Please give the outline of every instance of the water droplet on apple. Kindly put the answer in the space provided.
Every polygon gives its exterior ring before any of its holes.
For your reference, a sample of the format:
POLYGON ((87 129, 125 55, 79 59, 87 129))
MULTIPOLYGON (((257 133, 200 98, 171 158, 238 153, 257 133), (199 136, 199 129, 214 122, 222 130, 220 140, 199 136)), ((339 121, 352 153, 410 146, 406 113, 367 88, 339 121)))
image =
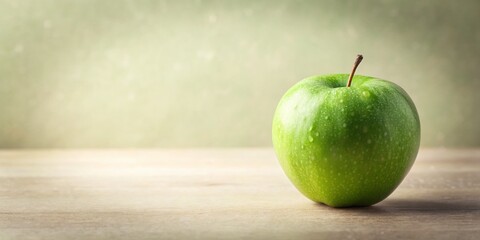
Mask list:
POLYGON ((340 102, 343 103, 344 101, 345 100, 341 99, 340 102))
POLYGON ((309 136, 309 141, 311 142, 315 141, 314 140, 312 136, 309 136))
POLYGON ((325 116, 326 121, 328 119, 330 118, 327 116, 325 116))
POLYGON ((363 91, 362 93, 365 97, 369 97, 370 95, 370 93, 366 91, 363 91))
POLYGON ((309 131, 312 131, 313 127, 314 126, 310 126, 309 131))

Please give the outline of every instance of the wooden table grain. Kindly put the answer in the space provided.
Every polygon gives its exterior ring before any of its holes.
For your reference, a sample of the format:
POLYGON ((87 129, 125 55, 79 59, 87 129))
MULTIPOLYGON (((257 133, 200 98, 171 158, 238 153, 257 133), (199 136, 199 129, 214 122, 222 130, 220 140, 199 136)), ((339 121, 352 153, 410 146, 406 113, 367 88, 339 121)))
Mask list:
POLYGON ((199 149, 191 150, 0 150, 0 240, 19 239, 201 239, 480 239, 480 150, 422 149, 412 170, 402 184, 389 198, 374 206, 366 208, 335 209, 309 201, 294 188, 282 172, 271 149, 199 149))

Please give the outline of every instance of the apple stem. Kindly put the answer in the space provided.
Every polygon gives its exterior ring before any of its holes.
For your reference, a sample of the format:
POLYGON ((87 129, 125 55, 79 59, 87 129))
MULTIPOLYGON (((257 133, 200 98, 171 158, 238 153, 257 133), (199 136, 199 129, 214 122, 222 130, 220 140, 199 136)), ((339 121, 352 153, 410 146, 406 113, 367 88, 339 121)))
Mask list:
POLYGON ((347 87, 350 87, 353 77, 358 66, 361 62, 363 60, 363 56, 360 54, 358 54, 354 64, 353 67, 353 68, 349 76, 348 82, 347 83, 347 87))

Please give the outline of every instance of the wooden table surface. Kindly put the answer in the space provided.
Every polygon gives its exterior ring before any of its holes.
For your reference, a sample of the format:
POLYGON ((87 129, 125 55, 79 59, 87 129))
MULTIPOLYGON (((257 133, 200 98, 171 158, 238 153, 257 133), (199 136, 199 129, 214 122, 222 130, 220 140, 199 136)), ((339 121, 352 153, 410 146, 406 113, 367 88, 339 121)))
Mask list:
POLYGON ((210 150, 0 150, 0 239, 69 239, 309 239, 480 239, 480 150, 456 150, 434 149, 421 150, 418 158, 410 173, 401 185, 389 198, 374 206, 365 208, 335 209, 309 201, 292 186, 280 168, 271 149, 232 149, 210 150))

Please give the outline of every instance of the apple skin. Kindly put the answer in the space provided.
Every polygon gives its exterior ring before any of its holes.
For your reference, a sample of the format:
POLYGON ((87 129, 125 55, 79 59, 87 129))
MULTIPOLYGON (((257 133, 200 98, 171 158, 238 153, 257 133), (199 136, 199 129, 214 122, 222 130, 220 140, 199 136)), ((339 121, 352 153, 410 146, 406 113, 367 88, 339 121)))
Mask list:
POLYGON ((346 87, 349 74, 335 74, 309 77, 299 82, 289 89, 280 101, 274 115, 272 130, 273 145, 280 163, 287 176, 299 191, 313 201, 335 207, 369 206, 379 202, 388 197, 402 181, 414 163, 419 148, 420 138, 420 122, 414 103, 403 89, 394 83, 371 77, 355 75, 350 87, 346 87))

